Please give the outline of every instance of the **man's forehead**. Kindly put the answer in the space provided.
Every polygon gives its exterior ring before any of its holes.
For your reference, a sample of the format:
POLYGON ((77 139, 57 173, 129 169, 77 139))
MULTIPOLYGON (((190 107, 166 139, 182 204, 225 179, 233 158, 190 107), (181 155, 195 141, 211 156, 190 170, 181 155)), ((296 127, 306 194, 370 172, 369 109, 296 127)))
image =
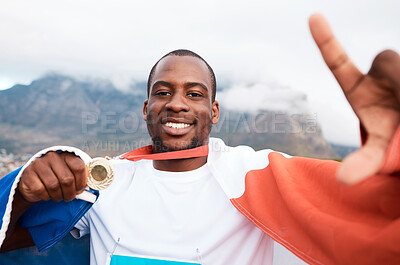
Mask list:
POLYGON ((169 78, 177 78, 182 77, 191 78, 197 80, 185 80, 188 81, 201 81, 206 82, 207 87, 211 88, 211 76, 208 68, 206 64, 200 59, 196 57, 192 56, 178 56, 172 55, 164 58, 159 62, 156 68, 154 73, 153 82, 154 82, 160 79, 169 78))

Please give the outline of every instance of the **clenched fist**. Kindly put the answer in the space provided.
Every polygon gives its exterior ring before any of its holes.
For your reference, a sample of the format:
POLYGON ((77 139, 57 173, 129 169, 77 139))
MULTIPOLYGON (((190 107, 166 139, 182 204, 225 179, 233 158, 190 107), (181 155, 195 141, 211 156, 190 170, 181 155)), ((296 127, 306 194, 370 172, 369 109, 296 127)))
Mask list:
POLYGON ((71 153, 65 152, 61 153, 53 152, 54 151, 46 153, 46 155, 33 161, 23 172, 21 178, 18 188, 21 195, 27 201, 33 203, 43 200, 45 201, 51 199, 57 202, 62 200, 67 201, 71 201, 79 194, 83 192, 86 186, 88 173, 85 164, 82 159, 71 153))

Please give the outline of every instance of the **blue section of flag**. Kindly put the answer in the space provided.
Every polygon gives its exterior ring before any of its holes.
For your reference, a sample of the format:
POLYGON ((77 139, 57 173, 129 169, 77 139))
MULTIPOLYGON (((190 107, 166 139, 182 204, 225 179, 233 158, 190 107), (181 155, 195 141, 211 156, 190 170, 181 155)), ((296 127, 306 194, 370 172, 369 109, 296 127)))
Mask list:
POLYGON ((42 252, 52 247, 65 237, 73 228, 74 226, 91 207, 93 204, 82 200, 75 199, 69 202, 62 201, 58 202, 55 202, 51 200, 47 201, 41 201, 37 203, 24 213, 19 220, 20 226, 28 228, 28 229, 39 251, 42 252))
POLYGON ((110 265, 133 265, 131 264, 140 265, 202 265, 199 263, 193 263, 185 262, 173 261, 167 260, 153 259, 138 257, 123 256, 117 255, 113 255, 111 261, 110 265))
POLYGON ((58 243, 52 248, 44 252, 39 252, 35 246, 16 250, 4 253, 0 253, 0 265, 19 265, 23 264, 36 265, 90 265, 90 241, 89 234, 78 240, 69 235, 67 235, 63 240, 58 243))
MULTIPOLYGON (((52 247, 65 237, 74 226, 91 207, 93 204, 82 200, 75 199, 69 202, 62 201, 60 202, 55 202, 51 200, 38 202, 23 214, 19 220, 20 226, 28 228, 35 244, 40 252, 42 252, 52 247)), ((1 228, 6 211, 6 207, 13 184, 21 168, 20 168, 0 179, 0 226, 1 228)), ((99 192, 97 191, 89 190, 97 196, 99 196, 99 192)))
POLYGON ((18 169, 1 178, 0 183, 0 217, 1 215, 0 222, 0 228, 2 225, 3 221, 3 217, 5 214, 10 192, 15 179, 22 167, 18 169))

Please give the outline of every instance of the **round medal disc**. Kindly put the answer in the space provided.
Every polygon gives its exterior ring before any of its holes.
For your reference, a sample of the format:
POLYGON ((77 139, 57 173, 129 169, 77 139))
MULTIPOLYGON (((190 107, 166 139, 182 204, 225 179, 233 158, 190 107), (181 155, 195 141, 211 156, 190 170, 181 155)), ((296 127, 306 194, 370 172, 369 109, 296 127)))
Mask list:
POLYGON ((89 176, 87 185, 91 188, 95 190, 101 190, 106 188, 112 183, 114 176, 114 171, 111 164, 106 158, 98 157, 99 158, 94 158, 88 165, 89 176))

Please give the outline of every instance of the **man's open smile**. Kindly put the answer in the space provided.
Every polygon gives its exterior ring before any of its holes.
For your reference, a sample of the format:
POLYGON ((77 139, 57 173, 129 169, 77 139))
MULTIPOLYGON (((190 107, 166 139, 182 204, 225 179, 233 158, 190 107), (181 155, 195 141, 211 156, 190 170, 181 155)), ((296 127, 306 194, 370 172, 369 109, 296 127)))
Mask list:
POLYGON ((169 122, 165 122, 167 123, 163 124, 163 128, 166 133, 170 135, 177 136, 184 135, 186 134, 192 129, 193 125, 194 124, 185 123, 169 122))
POLYGON ((168 127, 178 129, 187 128, 187 127, 191 126, 191 124, 183 123, 179 123, 167 122, 165 125, 168 127))

